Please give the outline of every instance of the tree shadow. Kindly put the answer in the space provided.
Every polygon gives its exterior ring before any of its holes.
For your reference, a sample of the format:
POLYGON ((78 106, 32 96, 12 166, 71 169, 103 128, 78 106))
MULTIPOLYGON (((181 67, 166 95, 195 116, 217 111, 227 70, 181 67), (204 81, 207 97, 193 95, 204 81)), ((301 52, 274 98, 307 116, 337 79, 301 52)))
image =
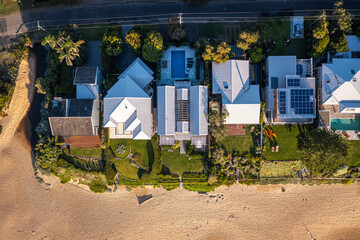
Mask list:
POLYGON ((171 173, 170 169, 166 166, 164 165, 162 165, 161 172, 162 174, 166 175, 170 175, 171 173))

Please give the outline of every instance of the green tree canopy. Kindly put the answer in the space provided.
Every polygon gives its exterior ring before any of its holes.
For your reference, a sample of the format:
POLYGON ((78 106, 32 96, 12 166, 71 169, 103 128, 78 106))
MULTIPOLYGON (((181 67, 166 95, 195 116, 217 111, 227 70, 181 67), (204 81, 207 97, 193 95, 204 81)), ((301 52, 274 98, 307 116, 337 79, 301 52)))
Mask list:
POLYGON ((337 170, 340 165, 347 163, 348 151, 348 146, 345 142, 345 139, 340 135, 326 129, 314 129, 299 136, 298 141, 298 145, 300 152, 301 159, 309 171, 313 174, 319 174, 323 176, 330 176, 337 170))
POLYGON ((208 121, 210 125, 209 130, 211 135, 217 142, 223 140, 227 135, 227 129, 225 125, 224 124, 226 119, 228 115, 228 113, 225 109, 220 113, 217 111, 211 111, 208 115, 208 121))
POLYGON ((230 54, 231 48, 226 42, 221 42, 216 48, 213 46, 208 44, 207 46, 206 44, 205 50, 202 55, 203 59, 206 61, 214 61, 218 64, 225 62, 230 58, 230 54))
POLYGON ((100 45, 100 48, 104 56, 117 56, 121 54, 122 50, 122 43, 121 28, 112 27, 107 29, 103 37, 102 41, 100 45))
POLYGON ((349 51, 348 46, 348 42, 346 37, 345 32, 341 31, 338 31, 333 34, 335 35, 332 35, 330 46, 332 47, 334 51, 339 52, 344 52, 349 51))
POLYGON ((169 19, 168 28, 168 33, 171 39, 177 41, 184 39, 186 35, 186 31, 185 30, 178 22, 177 17, 174 17, 169 19))
POLYGON ((138 51, 141 47, 142 42, 141 39, 141 34, 137 31, 135 29, 131 29, 126 35, 125 38, 126 42, 130 47, 132 49, 135 51, 138 51))
POLYGON ((81 44, 85 43, 85 41, 81 40, 75 42, 71 40, 70 36, 65 36, 65 32, 59 32, 58 35, 47 35, 43 41, 42 40, 42 44, 44 47, 47 43, 53 50, 55 50, 58 55, 58 58, 61 64, 65 59, 65 61, 68 66, 72 66, 73 64, 73 60, 78 57, 80 56, 79 51, 81 44))
POLYGON ((255 63, 259 63, 262 59, 263 55, 262 52, 262 48, 258 47, 249 51, 249 56, 250 54, 249 59, 250 63, 255 64, 255 63))
POLYGON ((330 39, 329 35, 326 35, 324 38, 320 39, 316 39, 314 40, 313 49, 313 54, 315 58, 323 56, 328 45, 330 41, 330 39))
POLYGON ((350 33, 351 32, 352 20, 351 14, 348 12, 343 8, 343 0, 334 3, 334 9, 333 13, 337 20, 337 29, 346 33, 350 33))
POLYGON ((142 55, 144 59, 150 62, 157 62, 161 59, 163 50, 163 39, 162 35, 158 32, 148 32, 146 40, 145 38, 144 44, 142 50, 142 55))
POLYGON ((250 32, 244 31, 239 34, 239 38, 237 40, 237 46, 245 51, 246 51, 251 48, 250 47, 250 46, 258 41, 260 34, 259 36, 259 32, 250 32))
POLYGON ((323 39, 329 32, 328 28, 328 24, 329 24, 326 19, 326 14, 325 9, 320 17, 320 18, 317 22, 317 24, 314 30, 313 31, 313 37, 316 39, 323 39))

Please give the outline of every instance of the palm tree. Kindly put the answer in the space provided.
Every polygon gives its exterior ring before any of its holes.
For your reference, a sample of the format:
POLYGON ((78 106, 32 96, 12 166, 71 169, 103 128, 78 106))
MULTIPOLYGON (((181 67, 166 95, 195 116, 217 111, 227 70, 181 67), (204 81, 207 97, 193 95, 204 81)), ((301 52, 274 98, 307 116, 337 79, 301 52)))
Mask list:
POLYGON ((80 46, 86 41, 80 40, 76 42, 75 42, 71 40, 70 36, 64 36, 66 32, 58 32, 60 33, 56 36, 49 35, 45 37, 45 38, 42 42, 43 47, 47 44, 59 54, 59 59, 60 63, 62 63, 64 59, 65 61, 68 66, 72 66, 73 65, 72 61, 77 57, 79 57, 79 50, 80 46))

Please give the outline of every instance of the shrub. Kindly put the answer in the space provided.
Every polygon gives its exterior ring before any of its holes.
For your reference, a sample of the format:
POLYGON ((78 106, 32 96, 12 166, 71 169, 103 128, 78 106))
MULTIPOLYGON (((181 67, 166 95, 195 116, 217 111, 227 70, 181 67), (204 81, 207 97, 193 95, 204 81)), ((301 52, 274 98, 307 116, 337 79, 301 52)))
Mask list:
POLYGON ((230 58, 231 47, 225 42, 221 42, 216 48, 213 46, 208 44, 207 46, 206 44, 205 50, 202 54, 204 61, 214 61, 218 64, 225 62, 230 58))
POLYGON ((125 38, 126 42, 132 50, 136 52, 140 50, 142 43, 141 38, 141 34, 137 31, 135 29, 131 29, 126 35, 125 38))
POLYGON ((107 186, 103 184, 100 180, 95 180, 90 183, 90 190, 96 193, 103 193, 107 190, 107 186))
POLYGON ((214 173, 210 175, 208 181, 209 184, 212 185, 210 184, 215 184, 218 180, 216 174, 215 175, 214 173))
POLYGON ((122 50, 121 28, 116 28, 112 27, 107 29, 104 35, 101 43, 99 47, 100 47, 103 55, 106 56, 117 56, 121 54, 122 50))
POLYGON ((249 49, 251 45, 257 42, 259 38, 260 37, 259 32, 252 33, 250 32, 244 31, 239 34, 239 38, 237 40, 237 44, 236 44, 238 48, 242 49, 245 51, 249 49))
POLYGON ((150 62, 157 62, 161 59, 163 50, 163 39, 162 35, 158 32, 148 32, 146 40, 145 38, 144 44, 142 50, 142 55, 144 59, 150 62))
POLYGON ((330 46, 332 47, 334 51, 339 52, 344 52, 349 51, 348 46, 348 42, 345 33, 341 31, 337 31, 333 36, 331 39, 331 41, 330 46))
POLYGON ((354 182, 354 179, 345 179, 340 182, 345 185, 349 185, 354 182))
POLYGON ((126 151, 126 146, 122 144, 120 144, 116 147, 116 151, 119 152, 117 153, 121 155, 125 153, 126 151))
POLYGON ((249 51, 249 56, 250 54, 249 59, 250 63, 255 64, 255 63, 259 63, 262 60, 263 56, 262 52, 262 48, 259 47, 249 51))
POLYGON ((326 35, 324 38, 320 39, 318 39, 314 40, 313 49, 313 53, 314 57, 319 57, 323 56, 328 45, 330 41, 330 39, 329 35, 326 35))

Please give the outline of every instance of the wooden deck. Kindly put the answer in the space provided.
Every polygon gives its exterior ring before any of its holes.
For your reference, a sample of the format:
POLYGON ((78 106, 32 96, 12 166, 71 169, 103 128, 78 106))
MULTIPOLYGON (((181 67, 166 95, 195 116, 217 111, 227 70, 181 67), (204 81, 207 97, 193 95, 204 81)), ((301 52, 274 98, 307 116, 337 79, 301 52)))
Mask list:
POLYGON ((99 135, 94 135, 96 136, 80 136, 64 137, 65 143, 66 144, 72 146, 70 147, 85 148, 90 148, 101 147, 101 140, 99 135))
POLYGON ((227 129, 228 131, 227 130, 228 135, 242 135, 242 136, 246 135, 246 125, 238 124, 226 124, 227 129))

